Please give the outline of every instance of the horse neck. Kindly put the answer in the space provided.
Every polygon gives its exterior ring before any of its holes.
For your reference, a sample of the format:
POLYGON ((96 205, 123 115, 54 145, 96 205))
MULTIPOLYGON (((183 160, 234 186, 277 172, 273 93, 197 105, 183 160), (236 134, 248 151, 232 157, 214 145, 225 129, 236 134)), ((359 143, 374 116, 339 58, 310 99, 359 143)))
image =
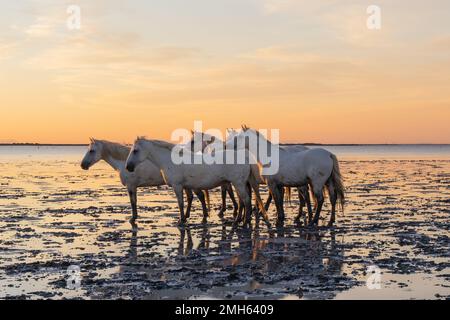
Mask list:
MULTIPOLYGON (((261 134, 260 133, 252 132, 251 132, 256 138, 258 149, 258 151, 261 147, 261 143, 266 145, 266 151, 272 149, 273 144, 261 134)), ((257 154, 253 154, 253 155, 257 160, 259 162, 261 161, 259 152, 255 153, 257 154)))
POLYGON ((149 160, 155 164, 159 169, 164 169, 168 167, 172 163, 171 158, 171 150, 168 149, 164 147, 160 146, 152 141, 147 141, 146 144, 149 149, 149 160))
POLYGON ((106 162, 112 167, 116 170, 120 171, 123 169, 130 150, 128 147, 121 145, 105 141, 103 141, 103 146, 102 159, 106 162))
POLYGON ((271 140, 270 142, 269 140, 265 138, 265 136, 259 133, 254 133, 254 136, 255 134, 258 140, 258 143, 260 138, 263 142, 264 143, 266 143, 268 148, 271 148, 272 146, 271 140))

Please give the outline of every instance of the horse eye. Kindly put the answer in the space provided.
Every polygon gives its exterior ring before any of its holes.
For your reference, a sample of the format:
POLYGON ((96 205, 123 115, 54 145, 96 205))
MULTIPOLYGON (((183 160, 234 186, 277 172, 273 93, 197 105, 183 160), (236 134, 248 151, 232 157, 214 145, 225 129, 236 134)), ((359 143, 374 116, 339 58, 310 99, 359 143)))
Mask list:
POLYGON ((133 151, 134 155, 135 154, 139 151, 135 149, 133 151))
POLYGON ((88 152, 93 153, 94 153, 94 150, 91 150, 88 152))

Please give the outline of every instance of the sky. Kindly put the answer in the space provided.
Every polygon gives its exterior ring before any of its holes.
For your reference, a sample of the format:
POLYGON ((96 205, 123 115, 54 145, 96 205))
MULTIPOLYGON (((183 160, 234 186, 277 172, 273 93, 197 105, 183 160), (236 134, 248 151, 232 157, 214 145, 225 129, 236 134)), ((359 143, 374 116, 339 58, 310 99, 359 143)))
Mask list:
POLYGON ((169 140, 173 129, 192 128, 195 120, 202 120, 204 128, 237 128, 244 124, 259 129, 280 129, 281 142, 354 143, 450 143, 450 2, 446 0, 369 0, 159 0, 70 0, 21 0, 11 1, 1 0, 0 21, 0 142, 87 143, 89 137, 131 143, 137 135, 169 140), (81 30, 67 29, 67 8, 71 3, 81 8, 81 30), (377 4, 381 10, 381 30, 367 29, 367 6, 377 4))

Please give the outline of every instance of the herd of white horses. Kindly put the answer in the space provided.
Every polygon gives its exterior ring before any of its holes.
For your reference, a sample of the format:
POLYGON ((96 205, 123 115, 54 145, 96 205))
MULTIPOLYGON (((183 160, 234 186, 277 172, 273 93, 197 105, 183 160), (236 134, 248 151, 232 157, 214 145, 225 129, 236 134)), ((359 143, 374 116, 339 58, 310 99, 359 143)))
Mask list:
MULTIPOLYGON (((137 188, 166 185, 172 188, 177 198, 180 216, 178 224, 183 225, 189 219, 194 193, 198 198, 202 205, 204 223, 206 224, 210 209, 209 190, 221 187, 222 203, 219 216, 223 217, 227 207, 226 198, 228 194, 233 203, 233 226, 237 227, 241 223, 245 226, 250 225, 253 216, 259 219, 260 214, 269 227, 270 223, 267 212, 272 200, 275 202, 277 214, 276 225, 282 225, 285 219, 284 208, 285 197, 290 200, 291 188, 298 188, 299 208, 295 221, 299 222, 302 216, 306 225, 313 226, 318 224, 326 192, 331 202, 331 217, 328 225, 332 226, 335 221, 337 204, 343 210, 345 199, 345 191, 338 161, 335 155, 322 148, 308 148, 300 145, 290 146, 279 146, 279 168, 276 174, 265 174, 264 165, 256 153, 255 161, 236 164, 223 163, 201 164, 187 163, 175 164, 171 157, 172 150, 177 145, 168 142, 138 137, 132 147, 117 143, 91 138, 88 150, 81 163, 81 167, 87 170, 102 159, 119 173, 122 184, 127 187, 132 209, 132 223, 137 219, 137 188), (267 185, 269 192, 267 202, 263 203, 259 190, 259 185, 267 185), (256 200, 256 207, 252 209, 252 192, 256 200), (185 192, 188 206, 184 207, 184 193, 185 192), (303 209, 306 205, 308 216, 303 215, 303 209), (311 204, 311 199, 314 200, 314 209, 311 204)), ((229 130, 227 138, 223 143, 223 156, 234 156, 237 151, 236 145, 247 147, 245 143, 238 143, 256 137, 271 147, 271 142, 255 130, 244 126, 239 130, 229 130)), ((217 143, 218 138, 199 132, 192 132, 192 139, 183 146, 183 151, 194 155, 199 153, 218 152, 210 149, 212 142, 217 143), (196 150, 197 144, 193 141, 201 141, 200 150, 196 150)))

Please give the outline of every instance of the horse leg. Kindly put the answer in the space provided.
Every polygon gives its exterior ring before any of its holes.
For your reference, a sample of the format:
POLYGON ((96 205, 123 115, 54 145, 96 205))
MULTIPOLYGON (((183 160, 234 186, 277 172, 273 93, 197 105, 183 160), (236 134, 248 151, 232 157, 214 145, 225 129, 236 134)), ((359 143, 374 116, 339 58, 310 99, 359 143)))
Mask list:
POLYGON ((187 200, 187 206, 185 215, 186 219, 190 218, 190 214, 193 200, 193 193, 191 189, 185 189, 186 196, 187 200))
MULTIPOLYGON (((249 206, 251 211, 251 199, 248 194, 246 185, 245 183, 243 184, 235 184, 234 186, 240 200, 240 206, 238 214, 234 221, 233 226, 233 228, 237 227, 240 221, 241 222, 242 220, 242 211, 247 211, 249 206), (248 202, 250 202, 250 205, 248 205, 248 202)), ((248 212, 244 212, 245 216, 248 212)))
POLYGON ((245 225, 250 225, 252 216, 252 207, 251 203, 252 195, 252 191, 251 187, 249 183, 246 184, 247 192, 247 193, 250 199, 250 209, 248 210, 246 203, 245 206, 245 221, 244 219, 245 225))
POLYGON ((323 186, 319 185, 315 185, 313 186, 313 190, 316 200, 317 200, 316 209, 315 215, 313 219, 309 224, 312 225, 318 225, 319 218, 322 207, 324 201, 323 192, 323 186))
POLYGON ((221 188, 221 197, 222 203, 221 208, 218 215, 221 219, 222 218, 224 217, 224 213, 226 209, 226 201, 227 187, 226 185, 222 185, 221 188))
POLYGON ((296 222, 299 222, 301 217, 303 216, 303 208, 305 205, 305 200, 304 191, 301 186, 296 189, 298 190, 299 204, 299 209, 298 214, 295 219, 296 222))
POLYGON ((184 225, 186 221, 186 218, 184 214, 184 205, 183 188, 181 185, 177 185, 173 187, 173 189, 176 195, 178 203, 179 208, 179 212, 180 216, 178 223, 180 225, 184 225))
POLYGON ((260 213, 262 215, 265 222, 269 229, 271 228, 271 225, 266 211, 262 202, 262 201, 259 188, 259 184, 253 179, 249 180, 249 182, 250 187, 251 185, 250 191, 250 195, 252 190, 255 192, 255 204, 256 208, 254 209, 256 217, 256 224, 258 225, 259 221, 259 217, 260 213))
POLYGON ((238 210, 237 212, 233 212, 233 215, 234 223, 238 224, 239 223, 243 220, 242 219, 244 208, 244 204, 239 195, 238 196, 238 210))
POLYGON ((242 215, 243 209, 243 204, 241 200, 239 198, 238 203, 238 210, 237 212, 233 212, 233 219, 235 219, 240 215, 242 215))
POLYGON ((231 183, 228 183, 227 187, 227 191, 229 196, 232 201, 234 210, 234 212, 237 212, 239 208, 239 205, 235 198, 233 190, 231 183))
POLYGON ((195 192, 202 205, 203 217, 202 223, 207 223, 208 214, 208 210, 207 205, 205 200, 205 196, 202 190, 196 190, 195 192))
POLYGON ((138 216, 137 209, 137 188, 130 188, 132 187, 128 188, 128 192, 130 200, 132 211, 132 217, 130 220, 131 224, 132 223, 136 220, 138 216))
POLYGON ((308 215, 308 221, 311 221, 312 219, 313 210, 312 210, 310 194, 309 190, 309 186, 307 184, 305 187, 304 197, 305 195, 305 200, 307 205, 308 215))
POLYGON ((246 226, 250 226, 252 214, 252 203, 251 199, 252 199, 250 195, 247 195, 245 202, 244 200, 245 206, 246 216, 246 220, 245 224, 246 226))
POLYGON ((337 195, 335 191, 335 187, 334 184, 331 179, 330 180, 327 184, 331 205, 331 215, 330 220, 328 225, 329 227, 333 226, 333 225, 335 221, 335 213, 336 209, 337 195))
POLYGON ((271 192, 269 190, 269 194, 265 204, 265 209, 267 212, 269 208, 272 201, 272 199, 273 197, 271 192))
POLYGON ((277 211, 277 220, 276 224, 280 227, 283 223, 284 219, 283 197, 282 191, 279 185, 272 184, 270 187, 275 203, 277 211))
POLYGON ((279 198, 280 217, 281 221, 281 225, 283 224, 285 219, 284 206, 284 201, 285 189, 283 186, 279 186, 278 188, 280 197, 279 198))

